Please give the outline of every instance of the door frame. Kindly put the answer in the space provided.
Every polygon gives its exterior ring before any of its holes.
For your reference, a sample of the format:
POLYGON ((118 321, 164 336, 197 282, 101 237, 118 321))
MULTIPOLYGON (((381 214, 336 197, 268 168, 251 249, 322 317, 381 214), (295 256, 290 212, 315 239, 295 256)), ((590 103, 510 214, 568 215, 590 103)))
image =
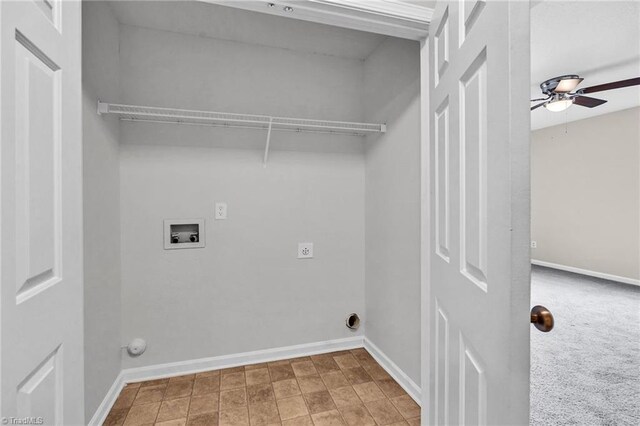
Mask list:
POLYGON ((421 412, 422 424, 426 424, 425 420, 426 410, 430 397, 430 348, 431 350, 429 319, 432 318, 431 313, 430 257, 431 249, 431 232, 430 228, 431 216, 431 196, 430 192, 431 180, 429 167, 431 162, 430 151, 430 96, 429 83, 430 73, 429 62, 430 54, 428 38, 420 42, 420 56, 421 118, 420 159, 421 179, 420 183, 421 193, 421 211, 420 215, 421 233, 420 267, 421 307, 421 412))

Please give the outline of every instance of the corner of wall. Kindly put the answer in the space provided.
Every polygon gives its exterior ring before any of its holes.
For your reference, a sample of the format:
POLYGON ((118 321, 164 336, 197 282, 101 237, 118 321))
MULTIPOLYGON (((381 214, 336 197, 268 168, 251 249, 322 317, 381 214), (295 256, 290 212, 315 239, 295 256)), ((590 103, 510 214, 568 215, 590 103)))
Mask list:
POLYGON ((92 419, 107 393, 111 392, 121 369, 121 353, 120 246, 119 213, 119 122, 110 117, 96 115, 97 99, 106 99, 119 92, 118 53, 118 23, 107 2, 84 2, 83 7, 82 53, 83 59, 82 79, 83 103, 83 175, 84 247, 84 282, 85 328, 84 332, 85 350, 85 419, 92 419))

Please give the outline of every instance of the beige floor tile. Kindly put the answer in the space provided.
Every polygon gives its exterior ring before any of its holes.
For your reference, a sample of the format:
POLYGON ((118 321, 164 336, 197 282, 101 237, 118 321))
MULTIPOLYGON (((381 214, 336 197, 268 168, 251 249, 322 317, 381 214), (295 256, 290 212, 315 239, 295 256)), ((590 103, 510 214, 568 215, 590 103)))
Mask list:
POLYGON ((377 424, 375 422, 364 405, 353 405, 340 408, 338 409, 346 423, 350 426, 374 426, 377 424))
POLYGON ((219 412, 219 393, 210 393, 208 394, 200 395, 191 397, 189 412, 189 416, 194 416, 206 413, 219 412))
POLYGON ((128 413, 129 409, 127 406, 126 408, 112 409, 109 413, 102 426, 119 426, 123 424, 128 413))
POLYGON ((176 376, 169 378, 169 382, 171 383, 172 382, 184 380, 194 380, 195 378, 195 374, 188 374, 186 375, 176 376))
POLYGON ((281 426, 314 426, 312 420, 310 416, 303 416, 305 417, 300 417, 283 421, 281 426))
POLYGON ((319 375, 311 375, 313 376, 298 377, 297 379, 300 389, 303 394, 317 392, 321 391, 326 390, 326 386, 319 375))
POLYGON ((380 425, 387 425, 391 424, 395 422, 400 422, 404 420, 402 415, 397 411, 392 403, 387 399, 381 399, 383 400, 372 401, 365 404, 369 412, 376 422, 380 425))
POLYGON ((137 405, 133 405, 128 414, 124 423, 125 426, 135 426, 148 424, 154 422, 158 413, 161 403, 159 402, 155 402, 147 404, 137 405))
POLYGON ((220 388, 220 376, 205 376, 203 377, 197 377, 194 382, 193 395, 200 395, 210 393, 218 392, 220 388))
POLYGON ((250 404, 268 401, 275 401, 275 398, 272 386, 271 384, 258 384, 258 385, 247 386, 247 391, 248 401, 250 404))
POLYGON ((249 416, 247 407, 239 407, 234 409, 224 410, 220 410, 219 426, 249 426, 249 416))
POLYGON ((309 356, 302 356, 304 357, 300 357, 289 359, 290 363, 306 361, 311 361, 311 357, 309 356))
POLYGON ((171 399, 185 397, 191 395, 193 389, 194 381, 192 380, 180 380, 182 381, 169 382, 164 395, 164 399, 171 399))
POLYGON ((300 377, 314 375, 318 373, 312 361, 308 360, 306 361, 294 362, 290 363, 296 377, 300 377))
POLYGON ((269 368, 277 366, 286 365, 290 364, 291 360, 289 359, 284 359, 286 360, 282 360, 272 361, 267 363, 269 368))
POLYGON ((255 369, 266 368, 268 367, 268 363, 257 363, 259 364, 255 364, 247 365, 244 367, 246 371, 255 369))
POLYGON ((244 370, 239 372, 234 372, 227 374, 223 372, 221 376, 221 380, 220 389, 223 390, 236 388, 241 387, 245 387, 246 385, 245 378, 245 374, 244 370))
POLYGON ((166 386, 160 385, 161 386, 141 387, 139 390, 133 403, 133 405, 147 404, 153 402, 158 402, 162 400, 165 392, 166 386))
POLYGON ((341 371, 335 371, 327 373, 320 375, 327 388, 331 389, 345 386, 350 384, 349 382, 341 371))
POLYGON ((143 382, 135 382, 133 383, 128 383, 125 385, 125 389, 140 388, 142 383, 143 382))
POLYGON ((331 355, 320 355, 316 356, 312 356, 312 361, 317 370, 321 374, 339 370, 339 367, 331 355))
POLYGON ((276 400, 281 399, 287 398, 293 396, 300 395, 301 393, 297 381, 294 379, 282 380, 284 381, 273 382, 272 384, 276 400))
POLYGON ((236 388, 238 389, 224 390, 220 392, 220 410, 221 412, 237 408, 246 406, 248 402, 247 399, 246 388, 236 388))
POLYGON ((257 384, 266 383, 270 383, 271 381, 269 373, 268 368, 264 367, 266 368, 254 369, 245 371, 246 382, 247 386, 257 384))
POLYGON ((377 365, 377 363, 373 358, 365 349, 361 348, 360 349, 352 350, 351 352, 352 354, 356 359, 360 365, 364 367, 372 365, 377 365))
POLYGON ((354 390, 363 402, 373 401, 386 398, 384 394, 376 384, 373 380, 372 382, 363 383, 361 384, 353 385, 354 390))
POLYGON ((187 421, 187 418, 184 418, 180 419, 175 419, 161 422, 157 422, 153 425, 155 426, 185 426, 187 421))
POLYGON ((393 423, 389 425, 387 426, 408 426, 408 423, 406 421, 403 421, 399 422, 393 423))
POLYGON ((268 401, 249 405, 250 426, 263 426, 277 424, 281 423, 277 406, 276 401, 268 401))
POLYGON ((187 426, 219 426, 219 415, 216 411, 215 413, 207 413, 189 417, 187 422, 187 426))
POLYGON ((283 399, 277 401, 278 408, 280 415, 281 420, 285 420, 304 416, 309 414, 305 403, 302 396, 294 396, 294 397, 283 399))
POLYGON ((329 411, 321 413, 313 414, 312 417, 315 426, 336 426, 345 425, 341 415, 337 410, 332 410, 334 411, 329 411))
POLYGON ((154 386, 164 385, 166 386, 168 384, 169 380, 168 378, 160 378, 162 379, 157 379, 141 382, 141 387, 145 387, 154 386))
POLYGON ((314 414, 326 411, 335 410, 336 406, 331 396, 328 391, 322 391, 314 393, 306 394, 305 393, 304 398, 307 404, 308 409, 311 414, 314 414))
POLYGON ((349 350, 341 350, 343 351, 339 351, 331 352, 330 355, 334 357, 339 356, 350 354, 351 354, 351 351, 349 350))
POLYGON ((403 396, 392 398, 391 401, 398 411, 402 414, 405 419, 409 419, 414 418, 420 415, 420 406, 408 395, 403 395, 403 396))
POLYGON ((287 364, 273 365, 269 364, 269 370, 271 378, 273 382, 295 378, 295 375, 291 366, 288 362, 287 364))
POLYGON ((353 355, 349 353, 349 354, 339 356, 335 356, 334 359, 338 365, 342 370, 353 368, 360 367, 360 365, 357 361, 353 356, 353 355))
POLYGON ((198 373, 196 373, 196 379, 206 377, 211 377, 220 376, 220 370, 212 370, 210 371, 206 371, 198 373))
POLYGON ((362 360, 358 360, 359 364, 366 370, 368 369, 380 365, 373 359, 364 359, 362 360))
POLYGON ((401 396, 406 394, 406 393, 399 384, 392 379, 384 379, 376 382, 385 395, 390 398, 401 396))
POLYGON ((130 388, 126 386, 121 392, 113 406, 113 409, 129 408, 133 403, 139 390, 139 387, 130 388))
POLYGON ((373 379, 378 380, 382 380, 391 378, 391 377, 383 368, 376 364, 374 365, 366 365, 363 367, 365 370, 373 379))
POLYGON ((421 424, 421 417, 419 416, 412 419, 407 420, 407 423, 411 426, 420 426, 421 424))
POLYGON ((351 354, 357 359, 359 360, 362 358, 372 358, 368 351, 366 349, 362 348, 358 348, 350 350, 351 354))
POLYGON ((357 367, 355 368, 351 368, 342 370, 349 383, 353 385, 368 382, 373 380, 369 374, 361 367, 357 367))
POLYGON ((241 372, 245 371, 245 367, 243 366, 235 366, 237 367, 233 367, 222 369, 221 372, 222 375, 227 374, 241 372))
POLYGON ((161 405, 156 421, 165 421, 177 419, 182 418, 186 418, 188 413, 189 408, 190 398, 186 397, 187 398, 181 398, 168 400, 164 400, 161 405))
POLYGON ((352 386, 345 386, 340 388, 330 389, 329 391, 337 407, 341 407, 354 405, 358 405, 362 404, 362 402, 357 395, 354 390, 352 386))

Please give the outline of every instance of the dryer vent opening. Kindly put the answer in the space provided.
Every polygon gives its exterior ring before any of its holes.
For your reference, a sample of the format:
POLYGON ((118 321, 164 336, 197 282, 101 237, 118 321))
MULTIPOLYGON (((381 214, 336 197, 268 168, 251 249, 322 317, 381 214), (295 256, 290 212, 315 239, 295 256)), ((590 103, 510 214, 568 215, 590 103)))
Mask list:
POLYGON ((355 313, 353 313, 348 316, 346 320, 346 324, 347 328, 352 329, 354 330, 358 328, 360 324, 360 320, 359 316, 355 313))

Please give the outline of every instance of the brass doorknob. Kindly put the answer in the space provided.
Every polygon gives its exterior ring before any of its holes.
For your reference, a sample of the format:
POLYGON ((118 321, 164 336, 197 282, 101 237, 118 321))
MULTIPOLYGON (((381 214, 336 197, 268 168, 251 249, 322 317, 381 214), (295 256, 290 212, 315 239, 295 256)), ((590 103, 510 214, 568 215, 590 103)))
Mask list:
POLYGON ((543 332, 548 332, 552 330, 554 326, 554 318, 551 312, 545 307, 540 305, 537 305, 532 308, 531 313, 531 323, 534 324, 537 329, 543 332))

